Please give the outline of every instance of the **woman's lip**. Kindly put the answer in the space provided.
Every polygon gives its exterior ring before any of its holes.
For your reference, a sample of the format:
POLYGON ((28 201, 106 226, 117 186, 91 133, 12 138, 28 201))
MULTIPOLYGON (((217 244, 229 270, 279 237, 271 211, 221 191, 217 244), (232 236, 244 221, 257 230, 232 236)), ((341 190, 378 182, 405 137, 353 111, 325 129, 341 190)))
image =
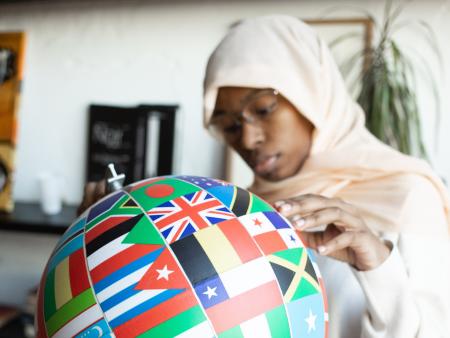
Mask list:
POLYGON ((271 171, 275 168, 276 163, 278 159, 278 155, 272 155, 262 160, 257 162, 253 168, 256 173, 260 175, 265 174, 271 171))

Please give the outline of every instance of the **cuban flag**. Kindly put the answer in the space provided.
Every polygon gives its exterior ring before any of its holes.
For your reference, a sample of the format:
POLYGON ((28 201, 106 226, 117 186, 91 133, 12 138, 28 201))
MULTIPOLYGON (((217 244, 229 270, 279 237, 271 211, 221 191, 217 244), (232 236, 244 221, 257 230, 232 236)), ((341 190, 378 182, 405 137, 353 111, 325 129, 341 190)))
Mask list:
POLYGON ((196 231, 235 217, 233 213, 215 197, 202 190, 182 196, 166 202, 154 208, 147 212, 150 218, 169 243, 172 243, 196 232, 196 231))

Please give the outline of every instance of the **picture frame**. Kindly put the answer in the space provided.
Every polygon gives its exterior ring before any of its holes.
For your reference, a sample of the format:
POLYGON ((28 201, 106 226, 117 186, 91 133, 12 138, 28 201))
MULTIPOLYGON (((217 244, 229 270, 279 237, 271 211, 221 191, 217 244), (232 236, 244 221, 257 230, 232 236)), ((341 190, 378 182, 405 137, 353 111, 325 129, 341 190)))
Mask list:
POLYGON ((174 162, 176 113, 178 109, 178 105, 158 105, 144 104, 133 107, 121 107, 105 105, 92 104, 89 108, 88 143, 86 167, 86 181, 97 181, 103 179, 108 164, 113 163, 118 173, 126 174, 125 185, 148 177, 172 174, 174 162))
POLYGON ((24 32, 0 32, 0 212, 8 213, 13 211, 14 203, 12 196, 13 175, 15 167, 15 157, 17 136, 18 112, 23 75, 23 70, 26 36, 24 32))

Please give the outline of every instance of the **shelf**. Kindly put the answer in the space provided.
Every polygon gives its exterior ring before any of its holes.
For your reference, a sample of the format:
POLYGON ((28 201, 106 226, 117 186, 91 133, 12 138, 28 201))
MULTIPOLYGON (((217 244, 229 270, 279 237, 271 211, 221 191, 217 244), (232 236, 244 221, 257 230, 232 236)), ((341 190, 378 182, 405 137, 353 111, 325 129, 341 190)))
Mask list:
POLYGON ((14 210, 11 214, 0 213, 0 230, 5 230, 21 232, 46 233, 49 234, 62 234, 71 224, 76 218, 76 206, 64 206, 62 210, 59 214, 50 216, 43 213, 38 203, 32 203, 16 202, 14 210))

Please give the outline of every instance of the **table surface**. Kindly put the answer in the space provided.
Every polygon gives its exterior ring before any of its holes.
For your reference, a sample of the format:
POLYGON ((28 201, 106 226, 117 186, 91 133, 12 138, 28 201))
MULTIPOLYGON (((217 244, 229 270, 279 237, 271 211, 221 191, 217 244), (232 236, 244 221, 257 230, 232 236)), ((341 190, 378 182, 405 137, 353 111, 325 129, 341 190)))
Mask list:
POLYGON ((76 206, 63 206, 62 211, 56 215, 47 215, 42 212, 39 203, 34 203, 16 202, 14 210, 12 213, 0 213, 0 230, 6 230, 22 232, 48 233, 61 234, 67 229, 76 218, 76 206))

